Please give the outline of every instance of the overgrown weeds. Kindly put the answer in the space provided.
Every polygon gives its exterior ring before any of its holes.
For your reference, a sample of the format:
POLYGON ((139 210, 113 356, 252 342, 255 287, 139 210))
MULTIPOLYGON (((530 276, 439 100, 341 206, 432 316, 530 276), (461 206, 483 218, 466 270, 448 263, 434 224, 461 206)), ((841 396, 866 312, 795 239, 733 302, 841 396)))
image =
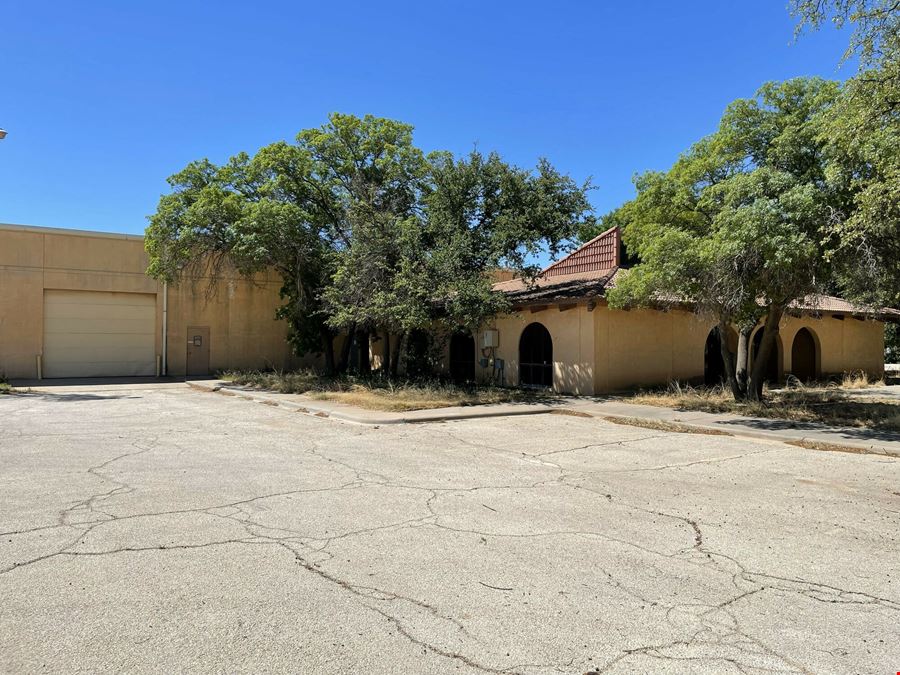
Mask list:
POLYGON ((656 420, 644 418, 616 416, 604 416, 603 419, 616 424, 632 426, 648 429, 661 431, 693 434, 730 436, 734 435, 727 431, 716 429, 683 424, 661 420, 656 420))
POLYGON ((844 374, 841 381, 835 385, 837 388, 849 390, 864 389, 876 387, 881 387, 885 386, 885 382, 883 378, 872 378, 862 371, 855 371, 844 374))
POLYGON ((393 380, 376 376, 366 378, 350 376, 327 377, 310 370, 288 372, 270 372, 254 371, 221 373, 221 377, 236 384, 262 390, 293 394, 304 394, 316 400, 330 400, 375 410, 398 412, 456 406, 463 406, 517 402, 537 402, 547 398, 547 394, 533 391, 503 388, 492 386, 462 386, 435 380, 393 380))
POLYGON ((679 410, 737 414, 747 416, 790 420, 800 422, 816 422, 836 426, 845 426, 900 431, 900 400, 874 395, 861 396, 852 391, 880 385, 859 374, 849 374, 838 382, 820 385, 804 385, 799 383, 780 389, 766 389, 763 402, 736 402, 729 391, 722 387, 695 387, 674 381, 664 390, 637 392, 629 400, 635 403, 675 408, 679 410))

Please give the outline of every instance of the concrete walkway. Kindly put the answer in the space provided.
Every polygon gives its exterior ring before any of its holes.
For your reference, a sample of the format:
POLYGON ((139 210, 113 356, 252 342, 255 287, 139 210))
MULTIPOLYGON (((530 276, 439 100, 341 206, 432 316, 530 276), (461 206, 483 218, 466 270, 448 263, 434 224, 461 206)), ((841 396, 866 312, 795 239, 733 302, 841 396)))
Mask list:
POLYGON ((534 403, 512 403, 475 406, 457 406, 434 409, 394 412, 370 410, 337 402, 314 399, 305 395, 287 394, 258 390, 221 380, 187 381, 188 386, 200 390, 213 391, 226 395, 238 396, 270 405, 276 405, 321 417, 328 417, 357 424, 376 425, 434 422, 463 419, 542 414, 551 413, 560 406, 534 403))
POLYGON ((618 400, 592 401, 577 400, 566 404, 567 408, 576 411, 583 411, 595 416, 612 417, 628 417, 675 423, 700 429, 729 433, 736 436, 757 438, 789 442, 806 441, 845 446, 863 451, 900 457, 900 433, 850 427, 835 427, 817 423, 744 416, 724 413, 711 413, 633 404, 618 400))
POLYGON ((437 409, 400 412, 373 411, 336 402, 315 400, 307 396, 260 391, 219 380, 187 381, 191 388, 254 400, 267 405, 279 406, 299 412, 364 425, 383 425, 434 422, 463 419, 545 414, 570 414, 606 418, 633 418, 674 424, 739 436, 787 442, 808 441, 843 446, 865 452, 900 457, 900 433, 848 427, 832 427, 823 424, 742 416, 731 414, 690 411, 629 403, 621 399, 604 399, 584 397, 566 397, 552 403, 517 403, 450 407, 437 409))

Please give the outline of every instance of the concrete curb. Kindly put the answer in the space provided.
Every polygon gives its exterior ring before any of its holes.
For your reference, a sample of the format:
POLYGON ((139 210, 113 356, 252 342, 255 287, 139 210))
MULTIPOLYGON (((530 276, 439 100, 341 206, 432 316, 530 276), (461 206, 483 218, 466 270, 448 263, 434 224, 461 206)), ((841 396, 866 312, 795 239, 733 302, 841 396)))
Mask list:
POLYGON ((788 434, 770 430, 757 430, 738 424, 707 424, 681 419, 667 419, 663 416, 642 416, 639 412, 630 410, 626 413, 596 409, 591 410, 589 405, 580 404, 572 406, 561 405, 529 404, 499 405, 495 407, 472 406, 393 413, 370 411, 351 412, 352 408, 341 404, 323 405, 315 403, 293 401, 283 398, 284 394, 271 394, 228 384, 219 380, 185 381, 188 386, 197 390, 233 396, 322 418, 328 418, 350 423, 372 426, 425 423, 458 420, 544 414, 557 414, 596 418, 640 418, 652 422, 669 423, 703 432, 714 432, 735 437, 795 444, 804 442, 843 447, 862 452, 900 458, 900 449, 871 442, 848 439, 823 437, 830 429, 823 426, 821 432, 812 435, 788 434), (343 411, 338 406, 351 408, 343 411))
MULTIPOLYGON (((836 448, 845 447, 849 450, 855 450, 867 454, 876 454, 889 457, 900 457, 900 450, 869 442, 841 439, 824 439, 820 437, 807 435, 799 436, 785 434, 773 431, 728 427, 712 424, 702 424, 686 421, 671 422, 676 426, 694 428, 700 433, 714 431, 713 435, 722 435, 741 438, 779 442, 794 445, 806 442, 832 446, 836 448)), ((618 414, 587 414, 592 417, 622 420, 623 425, 628 423, 624 420, 635 417, 618 414)), ((669 421, 650 417, 644 419, 654 422, 660 422, 664 424, 669 421)))
POLYGON ((454 420, 545 414, 554 413, 558 408, 542 404, 518 404, 494 408, 478 406, 423 410, 398 413, 362 411, 356 414, 336 408, 342 404, 324 405, 303 401, 302 403, 281 398, 279 394, 271 395, 266 393, 229 385, 221 381, 211 380, 209 381, 186 381, 187 386, 198 390, 238 397, 268 405, 276 406, 322 418, 330 418, 352 423, 366 425, 382 425, 439 422, 454 420))

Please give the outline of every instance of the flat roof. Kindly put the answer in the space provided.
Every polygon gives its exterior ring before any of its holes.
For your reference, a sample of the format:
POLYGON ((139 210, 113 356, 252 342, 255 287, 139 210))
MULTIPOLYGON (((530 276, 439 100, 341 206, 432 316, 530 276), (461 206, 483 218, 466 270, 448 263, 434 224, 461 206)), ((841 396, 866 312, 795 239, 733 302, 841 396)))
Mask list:
POLYGON ((99 238, 106 238, 132 240, 141 241, 144 239, 143 235, 103 232, 75 229, 57 228, 25 225, 0 223, 0 230, 31 232, 41 234, 53 234, 99 238))

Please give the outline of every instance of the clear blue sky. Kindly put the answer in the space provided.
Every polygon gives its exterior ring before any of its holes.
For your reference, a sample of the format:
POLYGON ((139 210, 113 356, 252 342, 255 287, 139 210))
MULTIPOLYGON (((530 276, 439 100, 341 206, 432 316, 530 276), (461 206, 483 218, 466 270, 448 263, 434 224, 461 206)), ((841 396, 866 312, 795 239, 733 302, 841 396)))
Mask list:
POLYGON ((728 101, 752 94, 762 82, 804 75, 845 78, 853 69, 836 67, 848 38, 829 27, 794 44, 786 0, 683 2, 282 2, 5 2, 0 28, 0 126, 10 134, 0 145, 0 222, 138 233, 167 186, 164 179, 191 160, 207 157, 216 162, 279 139, 293 139, 300 128, 321 125, 330 111, 393 117, 416 125, 416 141, 424 150, 447 149, 463 154, 475 143, 521 165, 532 165, 542 155, 580 181, 591 175, 598 187, 591 199, 600 214, 632 196, 631 177, 637 171, 666 168, 692 142, 713 130, 728 101))

